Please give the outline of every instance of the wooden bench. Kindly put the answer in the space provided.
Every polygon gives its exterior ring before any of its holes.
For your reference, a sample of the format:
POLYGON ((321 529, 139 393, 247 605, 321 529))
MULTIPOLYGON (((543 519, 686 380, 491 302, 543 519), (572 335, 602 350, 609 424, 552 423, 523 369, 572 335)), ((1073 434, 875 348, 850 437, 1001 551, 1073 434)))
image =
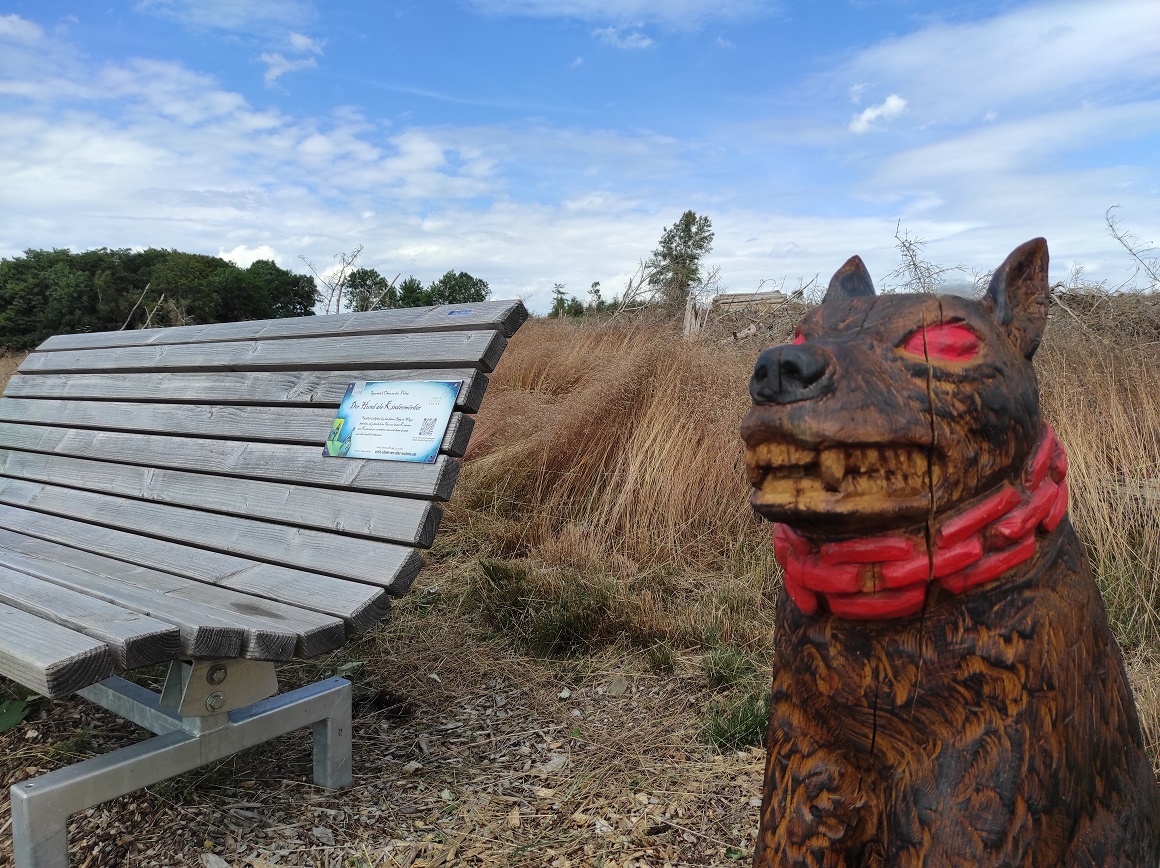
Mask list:
POLYGON ((67 865, 66 820, 71 814, 304 726, 314 728, 314 778, 320 785, 339 789, 351 783, 351 684, 338 677, 278 695, 274 663, 329 652, 387 615, 390 597, 405 593, 423 563, 419 550, 430 546, 454 484, 484 390, 509 337, 528 316, 521 302, 493 302, 343 315, 51 337, 26 359, 0 399, 0 673, 50 698, 78 693, 158 734, 155 738, 12 786, 12 840, 18 868, 62 868, 67 865), (434 465, 324 456, 322 447, 349 383, 394 380, 462 380, 455 410, 434 465), (170 665, 160 696, 120 677, 118 673, 162 662, 170 665))

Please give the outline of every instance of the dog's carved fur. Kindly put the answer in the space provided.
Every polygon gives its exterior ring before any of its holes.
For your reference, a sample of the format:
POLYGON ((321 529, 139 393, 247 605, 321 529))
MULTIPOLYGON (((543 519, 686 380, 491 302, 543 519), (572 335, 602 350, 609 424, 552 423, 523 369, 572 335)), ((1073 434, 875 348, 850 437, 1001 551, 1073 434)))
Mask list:
POLYGON ((857 567, 866 593, 843 597, 849 618, 832 614, 825 594, 781 595, 778 618, 767 762, 755 866, 1160 866, 1160 791, 1152 774, 1126 675, 1082 546, 1062 510, 1067 498, 1061 470, 1051 470, 1061 512, 1025 537, 1025 561, 957 594, 936 580, 933 547, 950 517, 972 509, 1023 476, 1045 436, 1031 359, 1043 333, 1048 305, 1046 241, 1036 239, 1017 248, 998 269, 982 301, 927 295, 876 296, 861 260, 853 257, 834 277, 824 302, 801 321, 796 343, 763 351, 750 384, 754 404, 742 427, 755 510, 792 528, 804 551, 868 535, 878 541, 892 534, 929 552, 931 567, 913 614, 884 618, 876 566, 857 567))

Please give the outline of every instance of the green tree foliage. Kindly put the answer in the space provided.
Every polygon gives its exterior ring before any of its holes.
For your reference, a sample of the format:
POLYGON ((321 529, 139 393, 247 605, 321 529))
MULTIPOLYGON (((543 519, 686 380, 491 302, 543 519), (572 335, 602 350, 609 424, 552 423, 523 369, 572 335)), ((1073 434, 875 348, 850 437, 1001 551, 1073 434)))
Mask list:
POLYGON ((313 278, 288 272, 269 260, 259 260, 245 270, 217 257, 156 249, 138 251, 104 248, 74 254, 66 249, 25 251, 23 256, 0 260, 0 344, 15 350, 35 346, 52 334, 311 315, 317 296, 313 278))
POLYGON ((399 307, 399 295, 392 282, 387 280, 374 268, 360 268, 352 271, 347 277, 344 292, 344 301, 347 309, 358 312, 399 307))
POLYGON ((265 288, 268 295, 270 310, 269 318, 294 317, 312 315, 318 300, 318 291, 314 279, 309 275, 297 274, 281 268, 271 260, 255 260, 246 271, 247 279, 265 288))
POLYGON ((588 303, 584 302, 576 296, 568 296, 565 290, 565 284, 559 283, 554 284, 553 291, 553 304, 548 315, 556 317, 562 316, 577 317, 614 311, 618 306, 620 300, 605 301, 601 296, 599 280, 592 283, 588 293, 588 303))
POLYGON ((703 282, 702 260, 711 252, 714 236, 710 219, 706 216, 698 217, 694 211, 688 209, 672 227, 666 227, 661 238, 648 263, 651 270, 648 282, 651 288, 657 291, 658 299, 669 306, 683 308, 690 293, 703 282))
POLYGON ((398 287, 398 307, 412 307, 425 306, 429 304, 425 289, 419 279, 412 275, 401 282, 398 287))
POLYGON ((450 270, 427 288, 427 304, 435 305, 442 304, 460 304, 481 302, 486 300, 490 294, 487 282, 462 271, 457 272, 450 270))
POLYGON ((487 282, 462 271, 449 270, 442 277, 425 287, 419 279, 411 275, 396 286, 373 268, 358 268, 346 275, 343 296, 345 308, 352 311, 359 311, 480 302, 486 300, 490 294, 487 282))

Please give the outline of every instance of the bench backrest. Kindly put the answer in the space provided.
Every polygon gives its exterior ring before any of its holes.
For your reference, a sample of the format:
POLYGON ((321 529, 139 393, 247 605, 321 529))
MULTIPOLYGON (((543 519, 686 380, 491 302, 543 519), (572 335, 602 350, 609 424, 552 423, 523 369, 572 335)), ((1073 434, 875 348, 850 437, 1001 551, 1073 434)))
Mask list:
MULTIPOLYGON (((452 489, 489 373, 528 312, 516 301, 174 328, 56 336, 43 343, 18 369, 0 402, 0 565, 79 589, 78 569, 93 573, 91 595, 113 600, 99 580, 115 558, 135 584, 155 595, 166 582, 179 584, 189 606, 199 605, 188 580, 252 595, 255 619, 303 621, 289 645, 271 631, 267 649, 254 627, 238 652, 268 660, 313 653, 341 644, 344 634, 368 628, 388 610, 388 596, 404 593, 423 563, 418 550, 430 546, 452 489), (349 382, 406 379, 464 381, 438 460, 433 464, 323 457, 322 447, 349 382), (311 626, 311 612, 324 617, 311 626)), ((182 633, 183 654, 197 639, 182 633)))

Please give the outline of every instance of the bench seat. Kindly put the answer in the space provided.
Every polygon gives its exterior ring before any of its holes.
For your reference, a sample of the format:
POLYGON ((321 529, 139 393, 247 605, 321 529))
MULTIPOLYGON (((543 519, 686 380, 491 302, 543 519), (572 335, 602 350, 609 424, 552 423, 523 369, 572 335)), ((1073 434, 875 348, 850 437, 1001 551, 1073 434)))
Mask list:
MULTIPOLYGON (((0 673, 50 698, 83 690, 88 697, 118 704, 113 676, 156 663, 186 661, 185 673, 205 661, 288 661, 334 650, 387 615, 391 598, 405 593, 420 569, 455 483, 487 381, 509 338, 528 315, 519 301, 53 337, 26 358, 0 400, 0 673), (323 456, 323 445, 350 382, 452 380, 463 382, 437 460, 429 464, 323 456)), ((168 713, 140 712, 168 732, 168 713)), ((41 850, 25 848, 27 865, 44 862, 41 850)), ((269 696, 273 677, 258 679, 269 696)))

